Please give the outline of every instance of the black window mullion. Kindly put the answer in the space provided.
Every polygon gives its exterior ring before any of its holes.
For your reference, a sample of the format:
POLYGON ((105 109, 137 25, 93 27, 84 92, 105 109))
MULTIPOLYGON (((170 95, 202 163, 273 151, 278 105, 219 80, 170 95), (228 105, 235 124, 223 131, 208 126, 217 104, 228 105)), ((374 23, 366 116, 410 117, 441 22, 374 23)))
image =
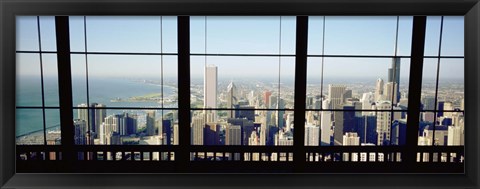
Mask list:
POLYGON ((416 152, 418 141, 419 118, 420 110, 421 99, 422 77, 423 72, 424 50, 425 41, 426 21, 426 16, 414 16, 413 23, 412 37, 411 58, 409 86, 408 107, 407 134, 406 135, 407 138, 406 143, 406 150, 403 154, 402 160, 408 165, 412 165, 412 169, 415 165, 416 157, 416 152))
POLYGON ((61 143, 64 150, 62 153, 62 160, 73 161, 75 156, 73 152, 74 142, 73 118, 72 105, 72 92, 71 71, 71 67, 69 26, 69 20, 68 16, 56 16, 55 18, 56 38, 58 70, 59 103, 60 109, 61 135, 61 143))
POLYGON ((298 16, 296 20, 296 45, 295 68, 295 86, 294 117, 297 119, 294 119, 295 130, 294 131, 294 154, 293 161, 295 165, 296 171, 302 172, 304 167, 306 157, 304 144, 305 128, 305 121, 306 97, 307 65, 307 55, 308 33, 308 16, 298 16))
POLYGON ((190 162, 189 156, 190 152, 190 106, 190 16, 179 16, 177 25, 178 39, 178 76, 178 121, 179 145, 181 148, 174 154, 176 155, 175 160, 180 170, 187 170, 187 166, 190 162))

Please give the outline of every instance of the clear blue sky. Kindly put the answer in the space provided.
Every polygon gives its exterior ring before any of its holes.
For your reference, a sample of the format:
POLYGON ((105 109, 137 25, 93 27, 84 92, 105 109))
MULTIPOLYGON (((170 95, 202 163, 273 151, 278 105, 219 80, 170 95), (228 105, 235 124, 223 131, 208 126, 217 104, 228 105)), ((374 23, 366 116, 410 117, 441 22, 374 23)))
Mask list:
MULTIPOLYGON (((276 16, 264 17, 207 17, 207 35, 205 35, 205 16, 191 17, 191 53, 200 53, 295 54, 295 17, 281 17, 276 16)), ((97 52, 152 52, 177 53, 176 41, 176 17, 147 17, 143 16, 131 17, 87 17, 87 43, 88 51, 97 52)), ((349 17, 344 16, 326 16, 325 21, 325 54, 336 55, 395 55, 396 17, 392 16, 349 17)), ((160 69, 161 56, 127 56, 93 55, 88 58, 90 76, 106 75, 143 76, 148 77, 158 75, 160 69)), ((207 64, 218 64, 219 77, 223 78, 247 76, 257 76, 278 78, 279 58, 275 57, 207 57, 207 64)), ((391 59, 325 58, 324 77, 346 76, 371 77, 386 77, 388 68, 391 63, 391 59)), ((463 16, 445 17, 444 21, 441 54, 463 56, 463 39, 464 33, 463 16)), ((36 17, 26 16, 18 16, 17 21, 17 50, 39 50, 36 17)), ((313 55, 322 55, 323 17, 310 17, 308 54, 313 55)), ((412 16, 400 16, 397 55, 408 56, 410 52, 412 16)), ((438 55, 440 24, 440 16, 428 17, 425 55, 438 55)), ((84 34, 83 17, 70 17, 71 51, 85 51, 84 46, 85 41, 84 34)), ((42 50, 55 51, 54 17, 41 17, 41 30, 42 50)), ((22 75, 39 75, 38 55, 17 54, 18 72, 22 75)), ((463 59, 449 59, 441 62, 441 77, 463 78, 463 59)), ((165 77, 176 76, 176 56, 163 56, 165 77)), ((192 57, 191 62, 192 77, 202 77, 205 57, 192 57)), ((81 55, 72 55, 73 75, 82 75, 85 71, 85 58, 81 55)), ((294 58, 282 58, 281 74, 288 77, 294 75, 294 58)), ((45 75, 56 75, 55 57, 51 55, 44 55, 45 75)), ((321 58, 309 58, 309 77, 319 76, 321 58)), ((407 73, 410 61, 402 59, 402 72, 407 73)), ((425 78, 434 77, 434 72, 424 71, 425 78)), ((433 64, 425 68, 436 69, 433 64)))

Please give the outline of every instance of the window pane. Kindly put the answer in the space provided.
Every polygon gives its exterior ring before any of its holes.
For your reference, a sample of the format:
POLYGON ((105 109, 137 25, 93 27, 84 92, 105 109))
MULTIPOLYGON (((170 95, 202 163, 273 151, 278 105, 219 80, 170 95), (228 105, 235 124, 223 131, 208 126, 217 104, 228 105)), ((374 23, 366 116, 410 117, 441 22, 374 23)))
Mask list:
POLYGON ((309 16, 308 19, 309 19, 308 28, 308 49, 307 54, 310 55, 322 55, 323 45, 323 26, 324 16, 309 16))
POLYGON ((178 144, 178 110, 151 110, 129 109, 113 109, 97 108, 102 106, 98 105, 90 105, 90 111, 88 111, 86 105, 81 105, 74 109, 75 121, 74 119, 75 131, 75 144, 80 145, 86 145, 90 144, 101 145, 171 145, 178 144))
POLYGON ((76 106, 79 104, 88 102, 87 101, 87 74, 86 70, 87 70, 85 58, 85 55, 80 55, 72 54, 71 57, 71 63, 72 85, 72 102, 73 102, 72 106, 76 106))
POLYGON ((429 56, 438 56, 439 54, 439 47, 440 41, 439 43, 440 38, 441 20, 441 16, 428 16, 427 19, 426 25, 425 44, 424 55, 429 56))
POLYGON ((443 25, 442 44, 441 55, 444 56, 463 56, 464 54, 464 16, 445 16, 443 25))
MULTIPOLYGON (((307 113, 307 122, 306 133, 309 129, 313 130, 318 125, 320 129, 320 139, 321 145, 357 146, 362 145, 376 145, 380 146, 385 145, 406 145, 406 127, 407 119, 406 112, 401 111, 397 108, 394 108, 394 112, 389 111, 392 105, 387 102, 382 103, 376 104, 378 111, 356 111, 352 105, 344 105, 342 108, 343 111, 324 111, 307 113)), ((317 145, 316 140, 312 140, 312 145, 317 145)))
POLYGON ((437 110, 464 110, 464 79, 465 81, 464 72, 464 59, 453 59, 445 58, 440 60, 440 67, 438 93, 438 103, 444 103, 443 107, 440 106, 440 104, 438 105, 437 110))
MULTIPOLYGON (((69 16, 69 23, 70 47, 72 52, 85 52, 85 37, 84 28, 84 16, 69 16)), ((72 61, 73 63, 73 58, 72 61)))
POLYGON ((41 41, 41 45, 42 51, 56 51, 56 38, 55 21, 55 17, 53 16, 40 16, 40 27, 41 41))
MULTIPOLYGON (((406 108, 407 102, 406 102, 408 86, 408 76, 410 60, 397 58, 392 59, 384 58, 325 58, 323 75, 324 79, 323 86, 323 93, 327 98, 331 100, 330 109, 334 109, 339 105, 348 101, 363 101, 366 106, 361 108, 367 110, 373 108, 368 105, 378 101, 389 101, 396 105, 406 108)), ((329 109, 325 107, 323 109, 329 109)))
POLYGON ((461 112, 457 112, 441 111, 436 113, 427 111, 425 112, 421 112, 420 132, 419 141, 419 145, 454 146, 464 146, 464 114, 461 112))
POLYGON ((40 54, 33 54, 17 53, 16 56, 16 106, 42 106, 41 82, 40 61, 40 54))
MULTIPOLYGON (((284 103, 279 105, 278 109, 293 107, 293 96, 294 58, 282 58, 281 64, 278 57, 231 57, 211 56, 207 57, 207 65, 205 70, 205 57, 197 56, 192 56, 191 62, 192 102, 192 107, 204 107, 205 94, 204 83, 208 91, 206 97, 208 102, 205 107, 214 108, 228 108, 230 103, 233 105, 238 104, 252 105, 258 108, 261 106, 260 101, 261 97, 257 96, 266 91, 272 93, 269 98, 276 99, 279 93, 284 103), (250 98, 252 93, 257 94, 256 98, 250 98), (280 71, 281 77, 279 77, 279 67, 280 71), (279 89, 279 82, 281 82, 281 86, 279 89), (207 74, 206 80, 204 74, 207 74), (229 99, 235 100, 230 102, 229 99)), ((277 108, 276 100, 262 105, 267 108, 277 108)))
POLYGON ((42 54, 43 62, 44 85, 45 101, 45 106, 53 106, 58 107, 59 105, 59 101, 58 80, 57 55, 58 54, 42 54))
POLYGON ((325 55, 394 55, 396 28, 396 17, 392 16, 373 16, 369 17, 359 16, 327 16, 325 22, 325 55))
POLYGON ((39 49, 38 32, 37 17, 35 16, 16 16, 16 50, 19 51, 38 51, 39 49))
POLYGON ((134 16, 87 16, 86 21, 87 43, 87 48, 89 52, 142 52, 157 53, 161 52, 160 17, 134 16))
MULTIPOLYGON (((161 82, 163 77, 162 72, 161 56, 151 55, 146 56, 134 55, 115 56, 107 55, 88 55, 89 92, 90 102, 95 102, 104 104, 108 107, 161 107, 162 103, 162 87, 161 82)), ((173 98, 177 92, 174 86, 163 87, 163 97, 169 106, 177 106, 171 104, 175 103, 173 98)), ((169 62, 176 60, 176 56, 164 58, 164 69, 165 77, 171 78, 175 77, 175 74, 167 74, 166 70, 171 72, 173 68, 166 68, 170 65, 176 65, 176 62, 169 62)))
POLYGON ((60 145, 61 143, 61 139, 60 114, 60 110, 58 109, 46 109, 45 112, 46 129, 47 141, 47 145, 60 145))
POLYGON ((192 17, 191 24, 191 35, 192 39, 191 48, 191 53, 209 53, 214 54, 218 53, 233 54, 277 54, 281 53, 290 54, 294 54, 295 40, 295 17, 282 17, 274 16, 263 16, 259 17, 255 16, 208 16, 206 19, 206 30, 205 27, 205 17, 192 17), (206 31, 206 40, 205 37, 205 29, 206 31), (207 49, 205 50, 205 45, 207 49))
POLYGON ((41 109, 16 109, 16 145, 30 145, 37 144, 44 145, 43 115, 41 109))

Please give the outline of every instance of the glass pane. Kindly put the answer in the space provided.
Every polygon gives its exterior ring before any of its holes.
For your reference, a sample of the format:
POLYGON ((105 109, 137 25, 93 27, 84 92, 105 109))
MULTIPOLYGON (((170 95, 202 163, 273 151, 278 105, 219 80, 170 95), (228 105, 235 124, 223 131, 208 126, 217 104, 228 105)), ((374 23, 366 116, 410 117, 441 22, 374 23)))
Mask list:
POLYGON ((464 16, 445 16, 443 25, 442 44, 441 55, 444 56, 463 56, 464 54, 464 16))
POLYGON ((53 106, 58 107, 59 105, 59 101, 58 80, 57 55, 58 54, 42 54, 43 62, 44 85, 45 101, 45 106, 53 106))
POLYGON ((419 131, 420 131, 419 138, 419 145, 454 146, 464 146, 464 131, 465 133, 464 124, 464 114, 461 112, 457 112, 441 111, 436 113, 427 111, 420 113, 421 119, 419 131), (435 127, 432 126, 435 125, 435 127))
POLYGON ((17 53, 16 56, 16 106, 42 106, 41 80, 40 61, 40 54, 33 54, 17 53))
POLYGON ((412 35, 413 25, 413 16, 399 16, 398 36, 397 47, 397 56, 410 56, 411 54, 412 35))
POLYGON ((130 52, 157 53, 161 52, 160 17, 158 16, 87 16, 86 19, 87 45, 87 50, 90 52, 130 52))
POLYGON ((163 53, 176 53, 178 52, 177 41, 177 26, 177 17, 175 16, 161 16, 162 22, 162 38, 161 36, 162 42, 162 49, 163 53))
POLYGON ((327 16, 325 22, 325 55, 394 55, 397 17, 393 16, 327 16))
POLYGON ((102 107, 98 105, 92 105, 89 112, 84 105, 74 109, 75 115, 74 126, 75 124, 75 144, 80 145, 86 145, 90 144, 101 145, 169 145, 178 144, 178 111, 174 110, 156 110, 122 109, 100 109, 95 107, 102 107))
POLYGON ((40 16, 40 27, 41 41, 41 45, 42 51, 56 51, 56 36, 55 21, 55 17, 53 16, 40 16))
POLYGON ((192 53, 205 53, 205 47, 207 53, 215 54, 219 53, 232 54, 277 54, 281 53, 290 54, 294 54, 295 40, 295 17, 285 17, 271 16, 208 16, 205 23, 205 17, 192 17, 191 24, 192 47, 191 50, 192 53), (205 31, 206 29, 206 41, 205 38, 205 31))
POLYGON ((60 145, 61 143, 61 137, 60 118, 60 110, 58 109, 46 109, 45 112, 46 129, 47 141, 47 145, 60 145))
MULTIPOLYGON (((72 52, 85 52, 85 45, 84 16, 69 16, 69 23, 70 47, 72 52)), ((73 61, 73 56, 75 55, 72 55, 72 63, 73 61)))
POLYGON ((310 55, 322 55, 323 45, 323 26, 324 16, 309 16, 308 19, 309 19, 308 28, 308 49, 307 54, 310 55))
POLYGON ((321 109, 322 107, 322 98, 324 94, 322 91, 322 58, 314 57, 308 57, 307 62, 307 87, 306 104, 306 108, 309 109, 321 109))
POLYGON ((72 106, 76 106, 83 103, 87 103, 87 76, 86 72, 87 68, 86 66, 85 55, 80 55, 72 54, 71 57, 71 63, 72 85, 72 102, 73 102, 72 106))
MULTIPOLYGON (((108 107, 161 107, 162 103, 162 74, 161 56, 151 55, 146 56, 136 55, 129 56, 89 55, 89 66, 88 64, 90 103, 94 102, 104 104, 108 107)), ((174 93, 177 93, 175 86, 163 87, 163 95, 164 99, 171 106, 177 106, 172 104, 174 100, 168 98, 174 98, 174 93)), ((171 65, 176 66, 175 62, 169 62, 177 58, 175 56, 167 58, 164 55, 164 74, 173 68, 165 68, 171 65)), ((176 74, 171 74, 167 77, 171 78, 176 74)))
POLYGON ((39 49, 38 31, 37 18, 36 16, 16 16, 16 50, 19 51, 38 51, 39 49))
POLYGON ((43 114, 41 109, 16 109, 16 145, 33 145, 37 144, 44 145, 43 114))
POLYGON ((464 74, 464 59, 455 59, 445 58, 440 60, 440 67, 438 93, 438 104, 437 110, 464 110, 464 83, 465 79, 464 74), (444 103, 441 108, 440 103, 444 103))
POLYGON ((392 59, 386 58, 325 58, 323 75, 324 79, 323 86, 323 94, 330 100, 330 104, 329 108, 324 107, 324 109, 335 109, 340 105, 349 101, 362 103, 366 106, 360 106, 356 110, 361 108, 365 110, 373 109, 371 104, 380 101, 387 101, 392 102, 396 106, 402 106, 406 110, 408 89, 408 81, 410 60, 397 58, 392 59))
POLYGON ((427 18, 426 27, 425 44, 424 55, 429 56, 438 56, 439 54, 439 47, 440 41, 439 43, 440 38, 441 20, 441 16, 428 16, 427 18))
POLYGON ((435 110, 435 105, 436 85, 437 71, 438 59, 434 58, 425 58, 424 60, 422 80, 421 108, 424 110, 435 110))
POLYGON ((273 100, 269 101, 268 108, 277 108, 276 99, 280 89, 280 95, 283 102, 280 107, 284 107, 293 106, 293 96, 294 58, 282 58, 281 68, 278 57, 231 57, 211 56, 207 57, 207 64, 205 64, 205 57, 196 56, 192 56, 191 63, 192 107, 203 108, 203 107, 218 108, 234 107, 234 105, 251 105, 259 108, 261 96, 265 91, 271 92, 268 98, 273 100), (249 97, 252 91, 257 95, 257 99, 249 97), (279 78, 282 86, 279 89, 279 78), (280 71, 281 77, 279 77, 279 67, 280 71), (206 96, 203 91, 207 91, 206 96), (203 76, 207 73, 207 77, 203 76))

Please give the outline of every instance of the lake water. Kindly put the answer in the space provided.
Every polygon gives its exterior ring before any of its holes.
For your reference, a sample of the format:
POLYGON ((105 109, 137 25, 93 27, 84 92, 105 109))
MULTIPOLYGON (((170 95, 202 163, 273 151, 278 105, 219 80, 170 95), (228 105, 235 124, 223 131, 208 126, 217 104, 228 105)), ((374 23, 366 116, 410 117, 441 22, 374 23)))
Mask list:
MULTIPOLYGON (((110 100, 118 98, 127 99, 130 97, 141 96, 154 93, 161 93, 162 89, 161 85, 148 83, 141 80, 126 79, 120 78, 89 78, 89 92, 90 96, 89 103, 95 103, 93 102, 104 104, 108 107, 161 107, 161 103, 155 102, 113 102, 110 100)), ((17 77, 16 102, 17 106, 29 106, 42 107, 41 82, 39 77, 30 76, 26 77, 17 77)), ((43 117, 42 109, 16 109, 16 136, 24 135, 36 131, 43 130, 43 117)), ((58 85, 57 78, 47 77, 44 80, 45 106, 50 107, 59 107, 58 85)), ((87 103, 87 94, 85 78, 74 77, 72 81, 73 108, 82 103, 87 103)), ((45 109, 45 122, 47 128, 58 129, 60 121, 59 109, 45 109)), ((176 88, 166 85, 163 89, 165 98, 170 97, 176 93, 176 88)), ((111 110, 107 110, 107 115, 118 113, 125 111, 133 113, 144 111, 140 110, 111 110)), ((177 108, 177 103, 165 105, 164 107, 177 108)), ((74 117, 76 119, 78 110, 73 109, 74 117)), ((159 113, 157 117, 161 116, 159 113)))

